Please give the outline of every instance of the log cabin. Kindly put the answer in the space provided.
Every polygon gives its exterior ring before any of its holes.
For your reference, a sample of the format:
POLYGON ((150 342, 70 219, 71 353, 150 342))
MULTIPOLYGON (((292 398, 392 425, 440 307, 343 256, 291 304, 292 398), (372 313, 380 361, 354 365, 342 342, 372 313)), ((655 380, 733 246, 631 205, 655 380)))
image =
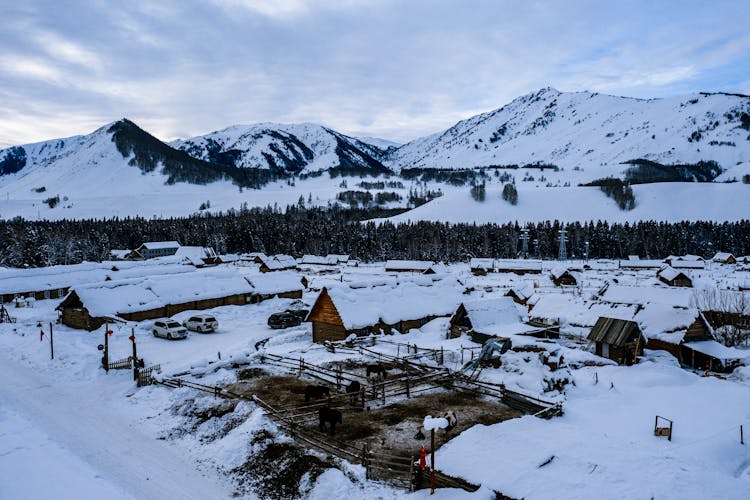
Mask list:
POLYGON ((657 278, 662 282, 670 286, 677 287, 692 287, 692 280, 685 272, 676 270, 672 267, 667 265, 662 267, 657 273, 657 278))

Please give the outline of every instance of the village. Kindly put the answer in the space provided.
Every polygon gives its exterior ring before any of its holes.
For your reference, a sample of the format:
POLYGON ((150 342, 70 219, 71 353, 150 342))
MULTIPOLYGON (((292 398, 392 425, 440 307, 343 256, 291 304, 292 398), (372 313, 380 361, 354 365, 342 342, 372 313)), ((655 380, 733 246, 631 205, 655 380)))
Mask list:
POLYGON ((750 257, 719 253, 707 258, 690 255, 651 258, 559 260, 472 258, 462 263, 396 260, 363 263, 347 255, 219 255, 210 248, 182 246, 177 242, 148 242, 133 250, 113 250, 110 261, 33 269, 0 269, 0 339, 6 370, 30 370, 80 388, 93 387, 104 405, 133 416, 130 424, 184 452, 202 473, 223 475, 232 494, 279 498, 339 494, 388 497, 437 493, 485 498, 552 498, 559 487, 580 488, 582 498, 593 498, 608 485, 617 496, 681 497, 680 492, 725 498, 743 498, 750 475, 750 453, 744 442, 750 414, 750 257))

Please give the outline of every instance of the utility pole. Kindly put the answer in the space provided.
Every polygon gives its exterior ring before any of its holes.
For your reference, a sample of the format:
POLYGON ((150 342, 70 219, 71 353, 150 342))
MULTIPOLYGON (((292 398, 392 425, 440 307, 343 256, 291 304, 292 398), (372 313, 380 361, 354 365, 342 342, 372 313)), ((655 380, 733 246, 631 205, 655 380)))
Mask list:
POLYGON ((539 240, 535 238, 532 242, 533 244, 533 251, 534 255, 537 259, 540 258, 538 249, 539 241, 539 240))
POLYGON ((132 356, 133 358, 134 380, 138 382, 139 374, 139 367, 137 355, 136 343, 135 339, 134 328, 131 328, 131 336, 129 337, 132 343, 133 352, 132 356))
POLYGON ((49 323, 50 331, 50 344, 51 356, 51 360, 54 360, 54 352, 53 333, 53 327, 52 322, 49 323))
POLYGON ((561 229, 559 231, 559 245, 558 260, 567 260, 566 239, 566 230, 564 226, 561 226, 561 229))
POLYGON ((434 427, 431 431, 431 460, 430 464, 431 468, 430 472, 431 472, 430 480, 431 496, 435 491, 435 430, 434 427))
POLYGON ((521 229, 521 234, 522 250, 521 254, 523 259, 528 259, 528 251, 529 231, 528 227, 521 229))
POLYGON ((105 323, 104 342, 104 355, 103 353, 102 363, 105 370, 108 374, 109 368, 109 361, 108 344, 109 330, 108 326, 108 322, 105 323))
POLYGON ((589 258, 589 242, 587 239, 585 242, 585 261, 588 262, 589 258))

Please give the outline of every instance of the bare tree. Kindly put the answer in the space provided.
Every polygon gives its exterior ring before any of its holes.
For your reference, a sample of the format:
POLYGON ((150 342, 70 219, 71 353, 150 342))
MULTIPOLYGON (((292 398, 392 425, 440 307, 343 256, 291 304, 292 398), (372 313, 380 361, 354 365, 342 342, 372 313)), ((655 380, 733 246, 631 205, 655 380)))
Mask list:
POLYGON ((750 339, 750 293, 732 290, 720 290, 716 288, 705 288, 701 290, 696 290, 694 294, 694 305, 703 312, 705 317, 714 328, 717 340, 730 347, 747 344, 750 339))

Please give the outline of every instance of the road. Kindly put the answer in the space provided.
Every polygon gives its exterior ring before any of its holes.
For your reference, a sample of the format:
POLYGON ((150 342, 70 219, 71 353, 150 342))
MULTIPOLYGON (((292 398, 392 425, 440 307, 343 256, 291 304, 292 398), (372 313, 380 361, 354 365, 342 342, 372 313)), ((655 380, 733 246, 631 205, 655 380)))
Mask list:
MULTIPOLYGON (((197 499, 201 500, 227 498, 231 496, 230 486, 217 477, 200 473, 196 465, 175 445, 148 435, 122 413, 105 393, 109 389, 101 384, 65 384, 55 381, 50 373, 40 373, 0 352, 0 405, 28 420, 29 424, 47 434, 55 442, 93 468, 99 477, 137 499, 197 499)), ((61 492, 55 498, 84 498, 72 491, 61 492)), ((38 481, 48 476, 45 471, 40 470, 38 481)), ((26 481, 34 481, 38 478, 22 478, 26 481)))

